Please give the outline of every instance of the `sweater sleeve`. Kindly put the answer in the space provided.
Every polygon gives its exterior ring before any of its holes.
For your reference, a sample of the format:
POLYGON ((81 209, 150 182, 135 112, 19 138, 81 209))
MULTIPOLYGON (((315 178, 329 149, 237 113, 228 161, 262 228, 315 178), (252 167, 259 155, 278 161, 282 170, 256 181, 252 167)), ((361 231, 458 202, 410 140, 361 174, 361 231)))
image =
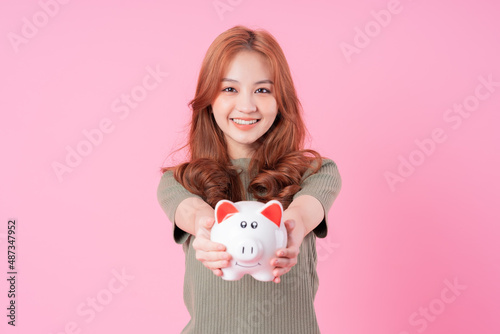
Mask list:
POLYGON ((323 220, 313 231, 317 237, 322 238, 326 237, 328 229, 328 213, 334 201, 337 197, 340 191, 342 183, 340 175, 337 166, 333 160, 323 158, 322 165, 317 173, 311 175, 311 172, 307 172, 302 183, 301 190, 294 195, 294 199, 302 195, 309 195, 315 197, 322 204, 324 211, 324 216, 323 220))
POLYGON ((185 199, 191 197, 196 197, 201 198, 185 189, 181 184, 177 182, 173 176, 173 171, 166 171, 161 178, 157 190, 157 198, 160 205, 170 221, 172 222, 173 228, 173 236, 176 243, 181 244, 185 242, 189 236, 189 234, 178 227, 175 223, 175 215, 178 205, 185 199))

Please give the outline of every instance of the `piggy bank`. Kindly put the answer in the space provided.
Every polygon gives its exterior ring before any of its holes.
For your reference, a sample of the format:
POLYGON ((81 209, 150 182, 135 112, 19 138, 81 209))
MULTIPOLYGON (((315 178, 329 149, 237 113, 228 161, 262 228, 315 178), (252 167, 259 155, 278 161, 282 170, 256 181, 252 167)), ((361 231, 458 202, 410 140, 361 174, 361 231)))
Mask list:
POLYGON ((274 279, 272 271, 275 267, 270 264, 270 260, 274 257, 277 250, 286 247, 287 241, 287 232, 282 219, 283 208, 280 202, 272 200, 265 204, 254 201, 242 201, 234 203, 227 200, 220 200, 215 207, 215 222, 211 231, 211 240, 226 245, 226 251, 232 256, 229 267, 222 268, 223 279, 232 281, 241 279, 246 273, 260 281, 270 281, 274 279))

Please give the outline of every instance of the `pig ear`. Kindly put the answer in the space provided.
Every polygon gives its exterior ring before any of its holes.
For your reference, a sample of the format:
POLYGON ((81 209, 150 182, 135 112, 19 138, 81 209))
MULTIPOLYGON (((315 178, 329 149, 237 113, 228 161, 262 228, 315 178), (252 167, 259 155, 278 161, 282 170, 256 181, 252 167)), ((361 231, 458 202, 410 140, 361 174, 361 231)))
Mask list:
POLYGON ((274 223, 279 227, 280 227, 282 218, 282 213, 283 209, 281 203, 275 200, 273 200, 268 202, 260 212, 263 215, 274 223))
POLYGON ((217 223, 220 223, 230 216, 240 211, 238 211, 238 210, 232 202, 227 200, 222 200, 217 203, 217 204, 215 208, 215 212, 217 223))

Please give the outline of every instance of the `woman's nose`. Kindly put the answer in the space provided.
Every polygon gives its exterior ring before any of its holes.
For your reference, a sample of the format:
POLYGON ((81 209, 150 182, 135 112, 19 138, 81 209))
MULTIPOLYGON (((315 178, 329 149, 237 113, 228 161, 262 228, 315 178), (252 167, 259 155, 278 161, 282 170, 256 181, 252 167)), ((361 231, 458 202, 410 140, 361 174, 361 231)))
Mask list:
POLYGON ((246 94, 240 93, 238 97, 236 108, 239 111, 244 113, 248 113, 255 112, 257 108, 255 103, 251 94, 246 94))

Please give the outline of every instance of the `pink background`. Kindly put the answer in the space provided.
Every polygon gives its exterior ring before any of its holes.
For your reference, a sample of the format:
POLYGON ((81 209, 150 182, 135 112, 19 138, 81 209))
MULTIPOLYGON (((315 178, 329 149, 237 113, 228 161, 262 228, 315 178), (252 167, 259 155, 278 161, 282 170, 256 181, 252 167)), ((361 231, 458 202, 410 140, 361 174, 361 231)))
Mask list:
POLYGON ((134 1, 71 1, 64 5, 52 0, 3 2, 0 9, 1 61, 1 123, 0 262, 1 333, 179 333, 189 319, 182 300, 183 251, 171 238, 171 225, 156 200, 156 189, 160 176, 159 169, 170 151, 183 143, 189 115, 187 104, 193 96, 200 63, 210 43, 221 32, 237 24, 265 28, 275 36, 285 51, 304 110, 310 135, 310 145, 338 163, 344 186, 330 213, 330 234, 318 242, 320 285, 316 300, 318 321, 324 334, 500 333, 500 285, 499 199, 500 89, 500 5, 494 1, 326 1, 306 2, 246 0, 144 2, 134 1), (7 326, 6 234, 9 217, 17 220, 17 327, 7 326), (52 164, 66 164, 68 150, 78 149, 86 154, 58 178, 52 164), (137 104, 131 109, 120 101, 121 94, 135 95, 137 104), (464 102, 471 113, 465 118, 449 109, 464 102), (166 73, 157 83, 148 76, 148 68, 166 73), (405 174, 391 187, 385 175, 399 173, 405 174), (348 44, 359 49, 348 57, 342 51, 348 44), (96 299, 98 311, 91 317, 91 299, 96 299), (93 130, 106 121, 102 138, 93 130), (90 147, 84 130, 96 134, 90 147), (497 82, 487 89, 480 77, 497 82), (403 158, 416 166, 399 167, 403 158), (118 282, 115 277, 123 271, 126 277, 118 282), (215 4, 227 9, 218 15, 215 4), (367 28, 369 36, 359 36, 367 28))

